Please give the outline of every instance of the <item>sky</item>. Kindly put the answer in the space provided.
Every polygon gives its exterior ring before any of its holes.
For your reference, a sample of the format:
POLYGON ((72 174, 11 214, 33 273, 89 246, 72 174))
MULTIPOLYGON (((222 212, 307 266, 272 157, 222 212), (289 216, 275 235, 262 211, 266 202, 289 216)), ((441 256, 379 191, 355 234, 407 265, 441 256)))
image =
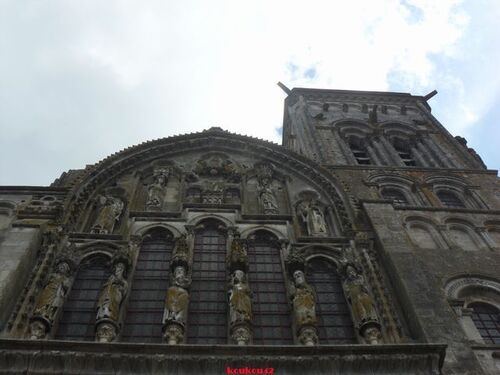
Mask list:
POLYGON ((412 0, 238 1, 184 1, 0 0, 0 185, 48 185, 65 170, 82 168, 126 147, 157 138, 200 131, 213 126, 279 143, 285 94, 276 84, 279 80, 290 88, 297 87, 407 92, 422 96, 436 89, 439 94, 429 101, 438 120, 454 135, 463 135, 482 157, 489 169, 500 169, 500 152, 496 152, 500 131, 500 35, 497 24, 500 17, 500 0, 412 0))

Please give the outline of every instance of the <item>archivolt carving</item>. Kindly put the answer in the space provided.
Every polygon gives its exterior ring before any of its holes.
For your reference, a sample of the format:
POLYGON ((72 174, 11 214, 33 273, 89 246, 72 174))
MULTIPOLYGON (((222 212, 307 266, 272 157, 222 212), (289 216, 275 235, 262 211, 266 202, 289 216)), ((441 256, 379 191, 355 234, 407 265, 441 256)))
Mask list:
POLYGON ((493 280, 481 277, 459 277, 452 280, 447 283, 444 288, 445 293, 448 299, 458 299, 464 297, 460 294, 465 290, 471 288, 476 288, 489 289, 495 292, 500 296, 500 282, 493 280))

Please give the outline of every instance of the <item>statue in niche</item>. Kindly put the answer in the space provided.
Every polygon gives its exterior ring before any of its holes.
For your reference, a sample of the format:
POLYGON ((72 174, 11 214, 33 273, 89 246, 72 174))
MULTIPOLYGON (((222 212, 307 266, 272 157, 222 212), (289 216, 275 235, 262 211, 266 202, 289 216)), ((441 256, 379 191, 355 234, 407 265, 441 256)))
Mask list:
POLYGON ((108 195, 106 196, 99 196, 98 202, 100 207, 96 221, 92 229, 92 233, 103 234, 112 234, 116 221, 118 221, 122 213, 124 206, 123 201, 119 198, 108 195))
POLYGON ((345 296, 351 307, 352 316, 355 324, 359 329, 361 335, 371 344, 378 344, 381 335, 379 319, 375 308, 375 304, 366 287, 363 276, 360 274, 352 264, 347 264, 345 268, 345 274, 343 282, 343 288, 345 296))
POLYGON ((165 339, 169 345, 173 345, 182 343, 184 337, 185 327, 187 319, 187 311, 189 303, 189 294, 187 290, 191 281, 186 274, 186 267, 182 265, 177 265, 174 270, 173 281, 173 286, 168 288, 165 303, 165 307, 163 319, 164 327, 163 331, 165 339))
POLYGON ((148 198, 146 204, 147 210, 157 210, 161 209, 163 205, 167 182, 170 174, 170 169, 156 169, 153 176, 154 182, 148 186, 148 198))
POLYGON ((299 269, 293 272, 294 285, 291 288, 291 296, 293 304, 294 318, 298 334, 299 341, 308 347, 318 343, 317 329, 316 328, 317 324, 315 294, 313 288, 306 282, 304 272, 299 269))
POLYGON ((228 261, 230 265, 231 270, 239 269, 246 270, 248 263, 248 259, 246 245, 244 241, 240 239, 240 234, 236 230, 234 233, 234 237, 231 243, 231 247, 228 261))
POLYGON ((252 308, 252 301, 251 303, 252 293, 247 283, 245 271, 240 270, 234 271, 230 285, 229 295, 230 317, 230 322, 231 336, 233 340, 238 345, 247 345, 250 343, 252 335, 251 336, 252 308))
POLYGON ((176 240, 172 258, 171 264, 183 264, 187 265, 189 261, 189 247, 187 242, 187 238, 186 234, 181 234, 176 240))
POLYGON ((53 324, 58 311, 63 306, 66 295, 70 286, 70 265, 65 261, 61 261, 56 265, 56 269, 50 276, 42 291, 39 295, 35 305, 31 325, 30 323, 31 339, 44 339, 50 330, 53 324))
POLYGON ((278 214, 279 212, 277 200, 274 192, 271 186, 270 181, 266 180, 259 183, 258 191, 259 193, 259 198, 261 206, 263 210, 264 214, 278 214))
POLYGON ((327 227, 324 215, 320 207, 314 199, 309 201, 304 201, 300 203, 297 210, 303 222, 305 223, 308 236, 317 237, 324 237, 328 235, 327 227))
POLYGON ((118 324, 120 316, 120 309, 128 290, 128 284, 124 276, 126 269, 126 264, 122 262, 117 262, 114 267, 113 273, 108 279, 100 293, 98 299, 96 318, 96 339, 100 342, 110 342, 114 340, 118 333, 118 324))

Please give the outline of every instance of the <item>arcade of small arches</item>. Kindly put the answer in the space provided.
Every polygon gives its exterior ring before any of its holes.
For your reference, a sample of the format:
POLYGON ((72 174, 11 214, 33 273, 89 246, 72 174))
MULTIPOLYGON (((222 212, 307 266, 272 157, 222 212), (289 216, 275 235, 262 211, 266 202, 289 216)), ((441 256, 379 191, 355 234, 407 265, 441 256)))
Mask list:
POLYGON ((260 227, 240 229, 214 217, 205 217, 180 231, 167 224, 149 225, 137 231, 127 245, 100 241, 83 244, 70 243, 57 259, 52 273, 36 300, 27 334, 32 339, 93 340, 101 342, 127 342, 179 344, 304 345, 359 343, 377 344, 383 342, 382 328, 375 304, 363 277, 359 264, 343 255, 343 249, 325 247, 291 251, 288 241, 274 231, 260 227))

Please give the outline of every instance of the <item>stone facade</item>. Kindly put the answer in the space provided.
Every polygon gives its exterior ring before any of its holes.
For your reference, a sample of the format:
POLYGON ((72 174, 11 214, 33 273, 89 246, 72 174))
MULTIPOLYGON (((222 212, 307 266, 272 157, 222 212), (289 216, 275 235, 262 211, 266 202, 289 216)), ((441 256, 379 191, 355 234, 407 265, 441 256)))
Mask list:
POLYGON ((0 365, 2 372, 77 373, 223 373, 229 368, 274 368, 276 373, 493 374, 500 370, 498 333, 500 305, 500 190, 495 171, 487 170, 478 155, 459 137, 455 140, 432 115, 426 98, 407 94, 308 89, 292 89, 286 99, 282 146, 212 128, 203 132, 155 140, 123 150, 86 169, 66 172, 49 187, 0 187, 0 365))

